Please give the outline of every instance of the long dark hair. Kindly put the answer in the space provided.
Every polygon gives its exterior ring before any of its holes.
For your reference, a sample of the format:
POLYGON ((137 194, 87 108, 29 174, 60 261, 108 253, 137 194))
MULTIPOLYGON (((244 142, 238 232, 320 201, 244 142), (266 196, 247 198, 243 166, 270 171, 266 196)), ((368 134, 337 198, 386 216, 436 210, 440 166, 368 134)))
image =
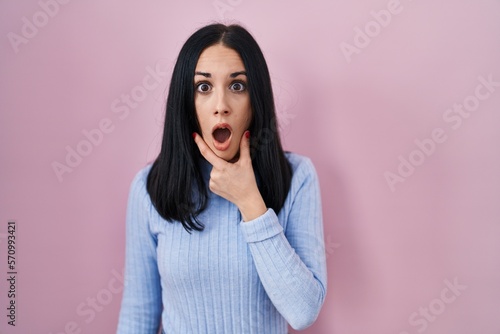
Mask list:
POLYGON ((163 218, 170 222, 179 221, 188 232, 195 230, 202 231, 205 225, 196 217, 206 208, 208 197, 208 190, 203 179, 197 159, 203 159, 192 137, 193 132, 200 132, 194 104, 194 74, 198 59, 203 50, 215 44, 221 44, 238 52, 244 64, 247 74, 248 88, 253 118, 249 128, 251 135, 251 157, 260 192, 267 206, 274 209, 277 214, 281 209, 290 187, 292 172, 283 151, 278 131, 274 101, 268 68, 261 50, 257 43, 247 30, 238 25, 211 24, 196 31, 184 44, 177 59, 173 72, 168 95, 161 151, 153 164, 147 179, 147 190, 156 209, 163 218))

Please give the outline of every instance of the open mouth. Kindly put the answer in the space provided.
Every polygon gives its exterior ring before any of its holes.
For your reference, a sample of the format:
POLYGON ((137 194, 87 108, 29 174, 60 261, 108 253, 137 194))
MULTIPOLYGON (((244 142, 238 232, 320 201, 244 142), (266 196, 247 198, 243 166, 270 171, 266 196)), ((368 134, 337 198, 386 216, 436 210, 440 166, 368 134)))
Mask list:
POLYGON ((214 147, 218 150, 224 151, 228 148, 231 140, 232 130, 228 123, 218 123, 213 129, 212 135, 214 140, 213 141, 214 147))

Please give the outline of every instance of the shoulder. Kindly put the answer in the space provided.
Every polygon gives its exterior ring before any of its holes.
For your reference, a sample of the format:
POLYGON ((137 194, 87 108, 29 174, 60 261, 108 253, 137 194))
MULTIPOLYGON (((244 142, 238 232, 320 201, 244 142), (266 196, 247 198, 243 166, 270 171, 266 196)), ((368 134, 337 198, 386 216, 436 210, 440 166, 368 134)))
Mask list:
POLYGON ((131 183, 130 190, 130 197, 134 197, 137 199, 146 200, 150 199, 146 187, 147 183, 147 179, 152 166, 152 164, 149 164, 139 170, 135 175, 131 183))
POLYGON ((310 158, 291 152, 285 152, 285 156, 287 159, 291 167, 293 175, 292 180, 303 179, 312 176, 316 177, 316 171, 314 166, 310 158))
POLYGON ((293 173, 289 191, 282 210, 280 212, 282 224, 286 230, 290 216, 289 215, 294 209, 300 211, 300 215, 310 216, 303 221, 306 221, 319 211, 321 200, 320 187, 318 177, 314 166, 310 158, 294 153, 286 152, 285 155, 290 164, 293 173))
POLYGON ((132 182, 133 184, 136 183, 144 183, 144 185, 147 181, 147 178, 150 171, 152 167, 152 163, 150 163, 143 167, 136 173, 132 182))
POLYGON ((294 153, 290 152, 286 152, 285 155, 290 164, 292 171, 292 178, 289 191, 289 195, 292 199, 302 190, 309 189, 307 190, 319 191, 319 182, 316 170, 310 158, 294 153))

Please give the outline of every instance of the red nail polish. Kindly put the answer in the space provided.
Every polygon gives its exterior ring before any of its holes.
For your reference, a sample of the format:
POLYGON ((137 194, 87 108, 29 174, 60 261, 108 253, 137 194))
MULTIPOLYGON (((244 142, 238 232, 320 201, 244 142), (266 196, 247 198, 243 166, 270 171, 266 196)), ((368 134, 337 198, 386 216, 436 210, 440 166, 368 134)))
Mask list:
POLYGON ((246 131, 245 136, 247 138, 251 137, 250 136, 250 131, 246 131))
POLYGON ((196 138, 196 132, 193 132, 192 135, 193 139, 196 138))

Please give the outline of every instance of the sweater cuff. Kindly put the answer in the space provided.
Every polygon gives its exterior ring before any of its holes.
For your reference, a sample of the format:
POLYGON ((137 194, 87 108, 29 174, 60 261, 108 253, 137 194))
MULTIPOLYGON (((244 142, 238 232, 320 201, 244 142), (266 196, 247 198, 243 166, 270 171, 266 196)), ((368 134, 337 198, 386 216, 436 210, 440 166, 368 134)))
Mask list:
POLYGON ((240 225, 242 231, 245 239, 247 243, 262 241, 266 239, 270 238, 282 232, 283 230, 273 209, 270 208, 261 216, 255 219, 246 222, 242 222, 240 225))

